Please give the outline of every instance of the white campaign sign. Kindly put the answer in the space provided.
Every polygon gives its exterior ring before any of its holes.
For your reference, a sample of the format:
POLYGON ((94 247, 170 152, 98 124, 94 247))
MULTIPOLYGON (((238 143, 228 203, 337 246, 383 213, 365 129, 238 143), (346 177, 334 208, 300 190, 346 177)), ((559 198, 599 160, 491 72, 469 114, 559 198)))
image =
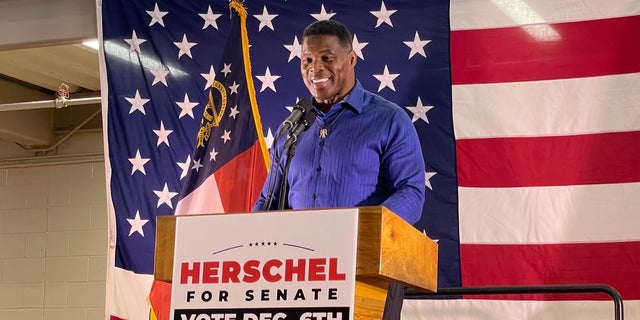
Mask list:
POLYGON ((358 209, 327 209, 326 210, 190 216, 177 216, 176 227, 171 306, 171 320, 219 320, 352 319, 355 289, 355 264, 357 237, 358 209))

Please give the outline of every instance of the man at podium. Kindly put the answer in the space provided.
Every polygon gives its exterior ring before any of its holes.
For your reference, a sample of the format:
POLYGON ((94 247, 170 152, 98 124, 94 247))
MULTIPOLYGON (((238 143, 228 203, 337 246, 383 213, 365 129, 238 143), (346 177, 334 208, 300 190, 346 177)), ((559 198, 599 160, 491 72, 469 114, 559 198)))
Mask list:
MULTIPOLYGON (((364 88, 355 76, 356 54, 352 47, 352 35, 346 26, 334 20, 315 21, 306 27, 303 33, 301 68, 302 79, 312 96, 307 105, 299 105, 285 123, 291 131, 276 138, 271 149, 272 166, 260 195, 254 207, 254 211, 273 210, 350 207, 383 205, 412 225, 419 220, 424 202, 425 176, 425 165, 417 133, 408 115, 401 107, 364 88)), ((389 289, 383 319, 399 319, 405 287, 392 284, 389 289)))

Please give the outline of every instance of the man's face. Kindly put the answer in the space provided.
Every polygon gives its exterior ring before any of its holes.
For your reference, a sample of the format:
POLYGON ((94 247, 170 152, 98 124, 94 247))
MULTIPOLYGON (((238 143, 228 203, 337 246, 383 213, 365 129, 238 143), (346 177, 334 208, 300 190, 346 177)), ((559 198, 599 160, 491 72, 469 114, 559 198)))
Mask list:
POLYGON ((354 51, 349 48, 341 47, 338 37, 333 35, 318 35, 304 38, 302 45, 301 68, 301 72, 303 80, 309 91, 318 103, 330 105, 340 101, 355 85, 355 73, 354 69, 356 62, 356 56, 354 51))

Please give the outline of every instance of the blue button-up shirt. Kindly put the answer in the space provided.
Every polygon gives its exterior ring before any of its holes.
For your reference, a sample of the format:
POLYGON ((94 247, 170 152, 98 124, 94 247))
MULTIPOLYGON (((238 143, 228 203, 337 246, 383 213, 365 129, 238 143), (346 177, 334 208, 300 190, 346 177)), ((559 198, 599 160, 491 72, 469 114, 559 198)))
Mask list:
MULTIPOLYGON (((287 200, 288 208, 297 209, 349 207, 383 205, 411 224, 417 222, 421 216, 424 200, 425 178, 425 166, 417 133, 408 115, 397 105, 367 90, 357 81, 355 86, 344 100, 332 106, 326 114, 318 110, 315 123, 298 137, 295 153, 291 160, 288 176, 289 191, 287 200), (324 139, 319 135, 320 127, 326 127, 328 133, 324 139)), ((263 210, 268 193, 273 189, 274 198, 269 209, 277 209, 280 183, 286 159, 286 150, 284 154, 272 155, 272 159, 280 157, 279 162, 271 169, 254 210, 263 210)), ((274 142, 272 150, 281 150, 285 138, 274 142)))

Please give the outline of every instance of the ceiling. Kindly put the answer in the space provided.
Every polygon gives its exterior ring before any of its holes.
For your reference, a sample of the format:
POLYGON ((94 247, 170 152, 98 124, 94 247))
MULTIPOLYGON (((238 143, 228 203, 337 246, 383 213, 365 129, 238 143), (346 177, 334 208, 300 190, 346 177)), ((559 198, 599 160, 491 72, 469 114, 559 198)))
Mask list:
POLYGON ((98 51, 81 44, 83 40, 96 37, 95 2, 83 0, 61 0, 54 3, 42 0, 23 0, 19 1, 3 0, 0 4, 0 77, 0 167, 5 161, 53 157, 65 154, 101 154, 102 148, 101 143, 91 148, 79 148, 83 136, 92 135, 101 141, 100 86, 98 51), (58 89, 68 87, 68 99, 59 99, 58 89))

